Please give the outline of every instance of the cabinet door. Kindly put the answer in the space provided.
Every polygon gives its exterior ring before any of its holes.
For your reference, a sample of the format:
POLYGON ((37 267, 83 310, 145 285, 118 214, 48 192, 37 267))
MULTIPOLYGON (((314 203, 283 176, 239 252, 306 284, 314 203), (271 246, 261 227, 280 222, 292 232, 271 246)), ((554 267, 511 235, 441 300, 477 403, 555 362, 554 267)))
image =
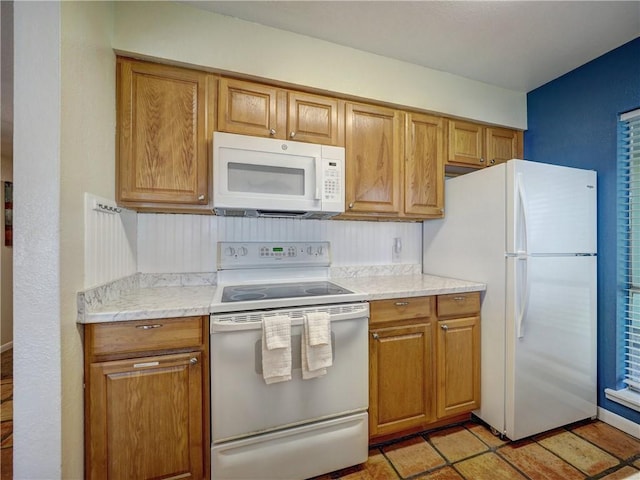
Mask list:
POLYGON ((438 217, 443 215, 444 199, 444 155, 443 118, 413 113, 408 113, 406 120, 406 130, 405 153, 406 157, 404 182, 405 190, 405 213, 425 217, 438 217))
POLYGON ((344 102, 338 99, 299 92, 289 91, 288 96, 288 122, 287 135, 290 140, 300 141, 320 144, 344 146, 344 102))
POLYGON ((183 207, 193 205, 205 209, 209 201, 209 169, 207 132, 213 129, 212 121, 215 78, 208 73, 162 65, 119 59, 117 75, 118 85, 118 95, 117 200, 126 206, 161 207, 165 204, 176 204, 183 207))
POLYGON ((487 127, 485 136, 486 152, 486 160, 488 166, 503 163, 513 158, 518 158, 518 152, 517 131, 500 128, 491 128, 487 127))
POLYGON ((346 107, 346 206, 345 213, 399 214, 401 209, 402 167, 402 112, 378 106, 348 103, 346 107))
POLYGON ((437 345, 437 412, 438 418, 469 412, 479 407, 480 391, 480 316, 447 320, 438 321, 437 345))
POLYGON ((182 478, 202 479, 204 469, 203 446, 203 431, 202 352, 186 353, 106 362, 92 363, 89 367, 88 417, 86 434, 89 439, 87 457, 87 479, 121 479, 182 478))
POLYGON ((483 127, 477 124, 455 120, 448 120, 448 154, 447 163, 460 164, 470 166, 481 167, 485 165, 485 160, 483 154, 483 127))
POLYGON ((434 363, 432 343, 432 322, 408 326, 382 328, 374 330, 370 333, 370 377, 369 432, 371 437, 394 433, 410 428, 423 426, 434 418, 434 386, 433 377, 434 363))
POLYGON ((224 132, 249 135, 278 138, 282 139, 286 138, 285 124, 286 112, 286 96, 284 91, 275 87, 227 78, 221 78, 219 84, 218 117, 218 129, 224 132))

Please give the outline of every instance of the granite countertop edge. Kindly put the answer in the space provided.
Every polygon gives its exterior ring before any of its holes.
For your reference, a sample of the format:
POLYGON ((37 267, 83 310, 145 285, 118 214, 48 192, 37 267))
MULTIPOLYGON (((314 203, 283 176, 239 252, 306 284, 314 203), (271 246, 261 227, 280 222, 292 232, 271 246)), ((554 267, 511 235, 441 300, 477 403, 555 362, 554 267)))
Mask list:
MULTIPOLYGON (((138 281, 134 282, 124 278, 126 287, 115 295, 110 295, 97 300, 91 291, 78 292, 78 314, 77 323, 84 324, 207 315, 211 312, 214 303, 213 299, 217 288, 215 284, 209 283, 198 285, 181 283, 156 285, 138 281)), ((424 274, 413 274, 406 275, 381 275, 350 277, 330 277, 331 281, 353 291, 365 294, 367 301, 409 297, 437 295, 487 290, 485 283, 424 274)))

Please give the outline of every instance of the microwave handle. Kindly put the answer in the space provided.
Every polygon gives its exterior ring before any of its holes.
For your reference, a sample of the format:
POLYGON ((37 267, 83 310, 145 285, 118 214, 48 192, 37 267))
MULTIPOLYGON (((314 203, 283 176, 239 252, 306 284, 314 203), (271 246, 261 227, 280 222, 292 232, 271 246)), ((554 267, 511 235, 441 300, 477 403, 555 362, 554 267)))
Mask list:
POLYGON ((322 160, 318 157, 314 157, 315 171, 315 183, 316 187, 315 192, 315 200, 322 200, 322 160))

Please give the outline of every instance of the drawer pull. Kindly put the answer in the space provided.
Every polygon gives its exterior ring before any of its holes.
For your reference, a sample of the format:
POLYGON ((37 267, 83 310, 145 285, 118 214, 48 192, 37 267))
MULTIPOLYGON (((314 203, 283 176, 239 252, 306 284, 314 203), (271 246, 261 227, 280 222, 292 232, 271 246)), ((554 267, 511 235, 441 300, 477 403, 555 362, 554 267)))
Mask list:
POLYGON ((441 325, 441 329, 446 331, 448 330, 448 326, 445 324, 446 325, 441 325))
POLYGON ((151 362, 136 363, 132 366, 135 368, 139 368, 148 367, 158 366, 159 364, 159 362, 158 361, 155 361, 151 362))
POLYGON ((467 298, 463 296, 457 296, 453 298, 455 299, 454 300, 458 302, 463 301, 467 298))
POLYGON ((164 325, 160 324, 151 324, 149 325, 140 325, 136 326, 137 329, 148 330, 153 329, 160 328, 164 325))
POLYGON ((395 302, 395 306, 405 306, 409 305, 409 302, 395 302))

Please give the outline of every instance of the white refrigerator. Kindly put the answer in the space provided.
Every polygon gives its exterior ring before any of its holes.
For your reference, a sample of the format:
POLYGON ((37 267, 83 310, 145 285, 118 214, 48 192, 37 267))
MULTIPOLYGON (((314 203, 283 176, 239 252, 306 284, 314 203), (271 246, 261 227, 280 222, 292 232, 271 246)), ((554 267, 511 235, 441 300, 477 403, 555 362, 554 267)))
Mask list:
POLYGON ((515 159, 502 164, 445 180, 445 218, 423 222, 423 273, 486 282, 481 311, 481 405, 475 414, 499 433, 513 441, 597 415, 596 368, 596 209, 597 197, 596 172, 515 159))

